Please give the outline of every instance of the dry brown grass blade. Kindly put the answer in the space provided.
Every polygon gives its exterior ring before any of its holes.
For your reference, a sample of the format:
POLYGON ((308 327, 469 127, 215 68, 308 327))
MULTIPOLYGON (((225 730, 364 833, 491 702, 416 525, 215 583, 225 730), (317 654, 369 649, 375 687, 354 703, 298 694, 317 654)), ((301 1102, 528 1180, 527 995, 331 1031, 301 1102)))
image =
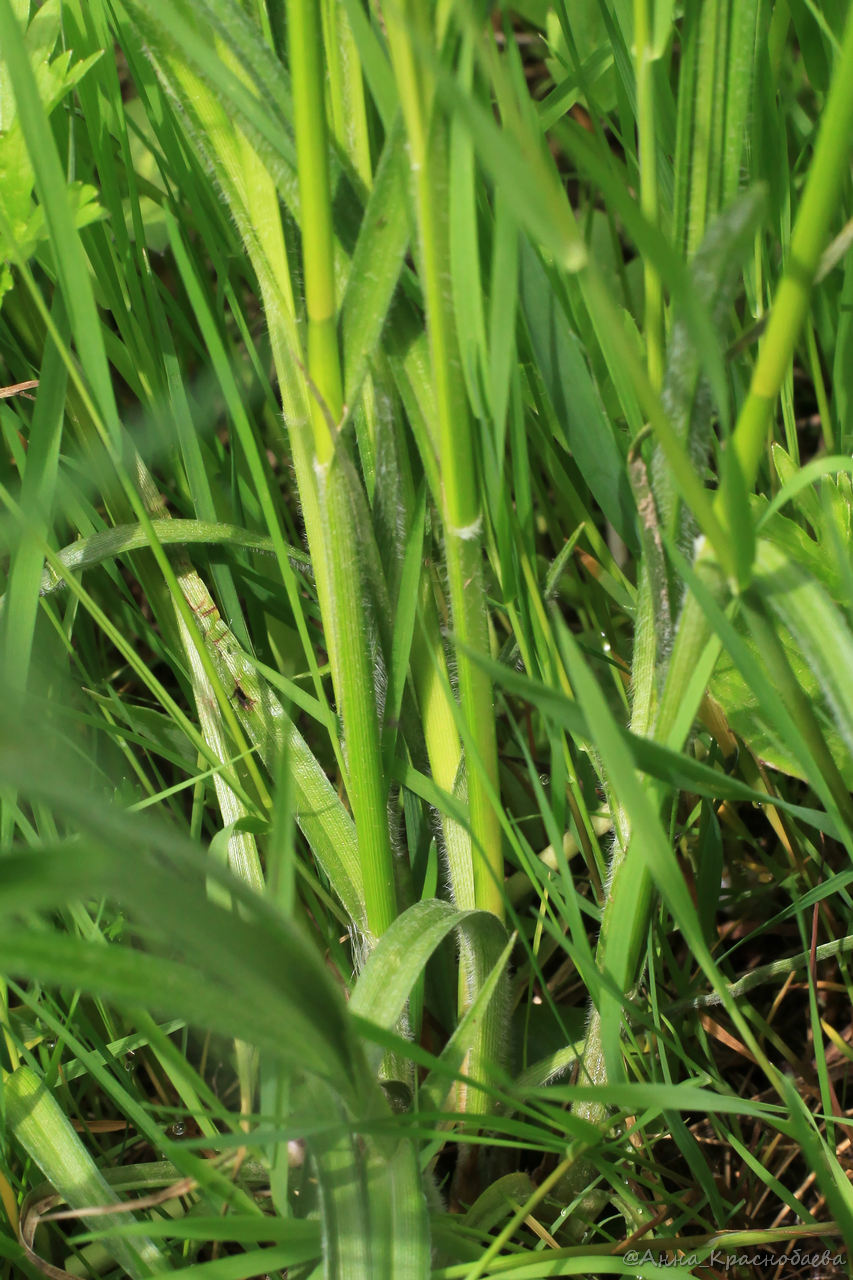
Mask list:
POLYGON ((9 399, 18 395, 22 395, 29 399, 34 398, 26 394, 39 386, 39 379, 20 382, 0 388, 0 400, 9 399))

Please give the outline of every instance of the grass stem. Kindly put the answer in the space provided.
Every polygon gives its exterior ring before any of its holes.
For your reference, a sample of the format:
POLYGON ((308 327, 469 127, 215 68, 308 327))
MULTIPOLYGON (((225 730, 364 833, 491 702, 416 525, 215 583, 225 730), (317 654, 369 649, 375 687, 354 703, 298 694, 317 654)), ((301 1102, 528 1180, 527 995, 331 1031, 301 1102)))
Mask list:
POLYGON ((436 411, 437 441, 440 462, 446 561, 454 631, 460 643, 456 653, 459 697, 471 750, 466 753, 466 777, 474 858, 473 875, 477 905, 503 918, 503 860, 500 824, 491 795, 499 792, 494 702, 490 678, 469 654, 489 652, 487 614, 483 579, 481 533, 482 518, 470 416, 461 375, 452 306, 444 278, 449 257, 446 203, 447 180, 447 125, 436 109, 434 86, 429 69, 418 63, 413 42, 429 27, 428 7, 413 1, 395 8, 388 24, 389 41, 409 137, 422 283, 424 291, 436 411))
POLYGON ((331 590, 331 607, 325 620, 333 637, 333 679, 343 722, 350 798, 358 837, 368 923, 373 936, 379 937, 396 917, 397 907, 387 810, 388 789, 383 770, 379 724, 358 551, 359 542, 348 486, 348 472, 337 452, 342 447, 337 430, 343 408, 340 354, 338 350, 328 133, 325 112, 323 48, 320 12, 314 0, 291 0, 288 5, 290 52, 299 183, 303 214, 303 254, 308 332, 308 370, 312 384, 311 407, 318 493, 323 529, 323 547, 331 590))

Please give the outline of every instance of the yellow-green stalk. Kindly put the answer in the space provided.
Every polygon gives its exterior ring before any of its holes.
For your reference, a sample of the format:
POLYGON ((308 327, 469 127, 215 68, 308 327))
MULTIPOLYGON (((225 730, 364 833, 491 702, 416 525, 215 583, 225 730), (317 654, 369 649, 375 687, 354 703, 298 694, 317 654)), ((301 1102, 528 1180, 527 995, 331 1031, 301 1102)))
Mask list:
POLYGON ((436 434, 440 464, 446 561, 454 631, 458 639, 457 662, 459 696, 466 729, 466 776, 473 849, 473 878, 477 905, 503 918, 501 830, 493 799, 498 793, 497 747, 491 680, 469 653, 489 653, 487 613, 482 574, 481 526, 482 514, 476 474, 471 422, 461 376, 453 312, 445 281, 449 258, 446 210, 447 164, 447 126, 436 110, 432 72, 417 58, 416 47, 435 46, 432 7, 417 0, 387 6, 384 13, 390 50, 408 136, 417 227, 420 272, 425 301, 436 412, 436 434))

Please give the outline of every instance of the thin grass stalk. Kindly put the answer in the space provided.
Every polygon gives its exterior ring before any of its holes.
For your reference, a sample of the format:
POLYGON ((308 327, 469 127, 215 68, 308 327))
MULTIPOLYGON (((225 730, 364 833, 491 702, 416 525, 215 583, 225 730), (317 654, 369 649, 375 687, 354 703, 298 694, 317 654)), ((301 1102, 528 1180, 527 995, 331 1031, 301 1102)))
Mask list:
MULTIPOLYGON (((464 780, 469 808, 469 833, 446 821, 444 831, 453 895, 458 905, 471 904, 504 918, 501 829, 492 798, 498 794, 497 747, 491 680, 471 659, 470 652, 489 653, 486 603, 482 580, 481 513, 475 477, 471 424, 462 380, 450 292, 446 280, 449 246, 446 210, 448 128, 437 112, 433 115, 434 89, 430 72, 414 52, 432 47, 431 10, 416 2, 384 10, 388 40, 408 136, 421 278, 424 291, 435 410, 435 443, 440 465, 445 548, 453 627, 460 644, 456 652, 461 722, 442 743, 434 731, 456 709, 447 704, 447 686, 433 603, 423 592, 421 615, 412 649, 412 672, 423 710, 429 712, 426 738, 433 775, 455 791, 464 780), (460 768, 460 729, 465 737, 464 774, 460 768)), ((503 996, 491 1000, 470 1049, 465 1072, 473 1080, 487 1080, 505 1048, 505 1013, 503 996)), ((483 978, 476 948, 464 942, 459 975, 460 1016, 475 1002, 483 978)), ((456 1097, 460 1110, 479 1115, 489 1109, 489 1096, 485 1091, 464 1087, 456 1097)), ((469 1164, 467 1157, 460 1164, 457 1175, 469 1164)))
POLYGON ((397 907, 377 706, 359 567, 356 557, 358 542, 344 467, 338 457, 337 426, 343 415, 343 393, 337 332, 332 211, 324 89, 325 81, 320 13, 313 0, 291 0, 288 6, 290 55, 300 197, 308 339, 308 371, 312 384, 311 413, 317 485, 324 534, 323 547, 331 590, 331 608, 324 618, 334 636, 333 679, 343 720, 350 798, 357 830, 368 923, 371 933, 378 938, 396 917, 397 907))
MULTIPOLYGON (((426 575, 422 575, 420 587, 420 606, 413 636, 410 663, 413 680, 423 721, 424 738, 434 780, 440 788, 453 795, 458 783, 463 754, 457 727, 447 694, 450 682, 444 655, 430 582, 426 575)), ((442 815, 442 830, 454 902, 461 909, 474 909, 476 904, 470 833, 449 815, 442 815)))
MULTIPOLYGON (((356 187, 360 182, 366 199, 373 185, 373 170, 367 109, 362 72, 351 24, 344 5, 337 0, 322 0, 322 16, 326 53, 330 126, 338 151, 350 168, 350 177, 356 187)), ((365 375, 359 394, 361 413, 355 417, 360 463, 366 491, 372 502, 376 476, 377 426, 377 399, 372 373, 365 375)))
MULTIPOLYGON (((656 131, 654 85, 654 51, 652 47, 651 17, 649 0, 634 0, 634 34, 640 180, 640 206, 651 224, 655 223, 659 215, 656 149, 656 131)), ((662 284, 659 273, 649 258, 644 264, 644 284, 645 294, 644 325, 649 379, 656 392, 660 392, 664 374, 664 325, 662 284)))
POLYGON ((447 126, 434 107, 435 97, 431 74, 415 55, 414 40, 430 42, 431 10, 416 0, 387 9, 386 20, 389 43, 409 139, 422 283, 425 299, 434 390, 441 475, 446 560, 454 630, 459 641, 456 653, 459 696, 467 732, 466 777, 474 857, 473 874, 477 906, 504 918, 502 891, 503 865, 500 823, 490 795, 499 793, 494 705, 490 676, 471 658, 471 653, 489 654, 486 596, 483 587, 481 537, 482 514, 477 482, 471 422, 461 377, 451 299, 445 282, 449 256, 445 196, 447 189, 447 126))

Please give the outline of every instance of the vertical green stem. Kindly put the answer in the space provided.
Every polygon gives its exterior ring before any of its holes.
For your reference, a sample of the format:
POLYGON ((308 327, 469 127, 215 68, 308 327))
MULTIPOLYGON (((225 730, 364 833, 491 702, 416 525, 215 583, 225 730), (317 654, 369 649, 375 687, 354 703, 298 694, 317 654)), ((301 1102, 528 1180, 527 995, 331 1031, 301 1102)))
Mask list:
POLYGON ((446 280, 449 251, 447 231, 447 127, 434 108, 434 88, 429 71, 414 58, 413 37, 428 40, 432 10, 417 0, 411 0, 386 12, 389 43, 409 138, 420 256, 421 280, 425 298, 441 468, 446 559, 454 629, 458 640, 457 661, 459 696, 467 732, 467 782, 470 819, 474 848, 474 883, 477 905, 503 918, 501 828, 491 797, 498 792, 497 745, 491 680, 469 654, 489 652, 486 602, 482 575, 481 514, 470 416, 461 377, 453 313, 446 280))
MULTIPOLYGON (((420 586, 420 607, 412 642, 410 665, 423 723, 424 737, 433 778, 439 787, 453 795, 457 781, 462 753, 462 746, 452 708, 446 692, 449 680, 429 578, 424 573, 420 586)), ((448 815, 442 815, 442 825, 449 876, 455 904, 462 909, 474 909, 477 904, 473 873, 471 840, 469 832, 448 815)))
MULTIPOLYGON (((652 46, 651 48, 650 0, 634 0, 634 33, 641 209, 651 224, 659 222, 652 46)), ((661 390, 664 372, 663 327, 663 299, 661 279, 653 262, 648 257, 644 264, 645 309, 644 318, 649 379, 656 392, 661 390)))
POLYGON ((369 930, 379 937, 397 915, 394 873, 387 814, 387 788, 383 772, 378 717, 357 551, 358 543, 345 468, 339 454, 337 427, 343 408, 340 356, 338 347, 328 141, 324 94, 325 79, 320 11, 314 0, 289 0, 288 9, 290 57, 300 199, 306 305, 308 324, 308 371, 311 381, 311 417, 322 540, 330 590, 324 621, 332 636, 332 670, 336 696, 343 720, 348 774, 348 790, 357 832, 369 930))
POLYGON ((306 306, 308 317, 308 366, 316 391, 312 398, 312 417, 316 458, 321 465, 328 465, 334 453, 333 426, 341 416, 343 398, 337 337, 333 237, 327 128, 325 115, 323 47, 319 8, 309 0, 292 0, 288 5, 291 74, 300 197, 303 214, 301 225, 306 306))

